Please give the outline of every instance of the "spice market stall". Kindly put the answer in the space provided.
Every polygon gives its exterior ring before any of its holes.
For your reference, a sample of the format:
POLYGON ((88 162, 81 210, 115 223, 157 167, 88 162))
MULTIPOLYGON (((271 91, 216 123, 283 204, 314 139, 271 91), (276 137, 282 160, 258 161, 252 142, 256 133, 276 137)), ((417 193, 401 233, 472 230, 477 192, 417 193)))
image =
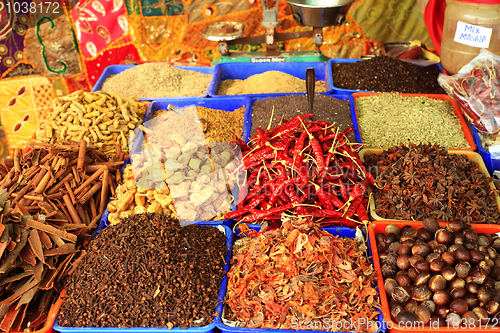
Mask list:
MULTIPOLYGON (((51 116, 30 143, 0 164, 0 291, 0 329, 9 332, 32 331, 124 331, 260 332, 264 330, 361 332, 412 331, 403 325, 422 325, 422 330, 473 329, 470 325, 487 325, 500 316, 500 261, 497 257, 500 198, 479 152, 477 125, 492 126, 496 123, 482 112, 473 123, 459 92, 472 99, 473 76, 447 87, 440 65, 422 66, 385 56, 355 61, 260 63, 223 63, 213 67, 187 68, 158 63, 108 67, 90 93, 82 90, 54 99, 51 116)), ((493 97, 493 87, 481 86, 480 102, 493 97)), ((474 79, 483 80, 490 68, 473 71, 474 79)), ((493 101, 485 108, 494 113, 493 101)))

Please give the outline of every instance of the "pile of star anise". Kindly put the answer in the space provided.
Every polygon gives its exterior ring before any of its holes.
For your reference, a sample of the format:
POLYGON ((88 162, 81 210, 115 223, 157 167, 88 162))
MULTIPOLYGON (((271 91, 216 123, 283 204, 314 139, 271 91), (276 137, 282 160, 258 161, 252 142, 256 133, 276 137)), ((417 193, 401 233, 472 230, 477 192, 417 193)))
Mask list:
POLYGON ((497 206, 496 197, 499 191, 490 188, 489 183, 493 180, 482 173, 478 166, 464 155, 450 154, 437 145, 423 144, 417 145, 410 143, 409 146, 401 145, 392 147, 378 155, 366 155, 365 160, 367 165, 371 166, 371 173, 376 176, 376 185, 374 189, 375 211, 380 217, 388 219, 413 220, 420 221, 427 217, 434 217, 440 220, 462 219, 470 223, 487 223, 498 224, 500 220, 500 214, 497 206))

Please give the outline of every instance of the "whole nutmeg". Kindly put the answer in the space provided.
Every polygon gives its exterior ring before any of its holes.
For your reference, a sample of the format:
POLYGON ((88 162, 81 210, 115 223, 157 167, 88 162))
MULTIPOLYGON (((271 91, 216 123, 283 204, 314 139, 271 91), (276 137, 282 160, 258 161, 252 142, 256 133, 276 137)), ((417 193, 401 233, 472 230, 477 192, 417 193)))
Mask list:
POLYGON ((459 314, 451 312, 446 316, 446 320, 448 327, 453 328, 459 328, 461 324, 461 318, 459 314))
POLYGON ((384 263, 381 269, 381 272, 384 278, 393 278, 396 274, 398 270, 397 266, 395 266, 389 263, 384 263))
POLYGON ((439 291, 437 290, 442 290, 446 288, 447 282, 442 275, 435 275, 431 277, 428 284, 430 289, 434 292, 439 291))
POLYGON ((397 254, 393 252, 389 252, 386 257, 384 261, 384 263, 388 263, 392 265, 397 266, 397 260, 398 256, 397 254))
POLYGON ((402 235, 404 236, 401 236, 399 241, 400 241, 401 244, 404 244, 411 243, 412 246, 415 242, 415 238, 411 236, 406 235, 402 235))
POLYGON ((427 324, 429 322, 432 315, 432 314, 429 308, 423 305, 418 305, 414 311, 419 321, 425 323, 423 324, 427 324))
POLYGON ((390 224, 385 227, 385 233, 387 234, 392 233, 398 235, 400 235, 401 231, 399 227, 400 226, 398 226, 394 224, 390 224))
POLYGON ((407 287, 411 285, 412 281, 411 280, 406 272, 407 271, 400 271, 395 275, 394 279, 398 284, 399 285, 403 287, 407 287))
POLYGON ((465 280, 464 280, 461 278, 455 278, 454 280, 450 281, 448 285, 449 289, 453 290, 453 289, 458 287, 465 288, 466 284, 465 280))
POLYGON ((471 227, 465 228, 462 232, 466 239, 466 241, 470 241, 477 244, 478 239, 478 235, 477 231, 473 228, 471 227))
POLYGON ((479 326, 479 319, 476 314, 472 311, 468 311, 462 315, 462 320, 465 320, 466 324, 467 322, 467 327, 472 328, 480 327, 479 326))
POLYGON ((465 261, 461 261, 463 262, 460 262, 455 266, 456 274, 459 278, 464 278, 468 276, 471 270, 471 266, 469 262, 465 261))
POLYGON ((416 276, 415 281, 414 280, 416 286, 425 285, 427 285, 431 277, 431 273, 429 272, 421 272, 416 276))
POLYGON ((484 269, 485 272, 488 276, 491 272, 491 268, 488 264, 486 260, 482 261, 477 265, 477 266, 484 269))
POLYGON ((427 300, 421 303, 423 304, 420 305, 426 306, 430 311, 432 315, 435 312, 436 308, 436 304, 431 300, 427 300))
POLYGON ((394 289, 392 295, 392 299, 402 304, 407 302, 411 297, 409 293, 404 287, 399 286, 395 288, 394 289))
POLYGON ((389 307, 391 315, 391 319, 392 317, 394 321, 396 317, 397 317, 397 315, 400 311, 404 310, 404 306, 400 303, 393 300, 392 299, 389 303, 389 307))
POLYGON ((410 255, 409 261, 411 266, 414 267, 415 267, 416 262, 423 260, 425 259, 422 256, 418 255, 412 255, 411 257, 410 255))
POLYGON ((433 296, 432 299, 437 306, 450 304, 452 299, 448 290, 439 290, 435 291, 433 296))
POLYGON ((410 255, 411 253, 411 247, 405 244, 400 244, 397 250, 397 254, 400 256, 405 255, 410 255))
POLYGON ((450 304, 450 311, 451 311, 457 314, 461 315, 468 311, 468 303, 463 299, 454 299, 450 304))
POLYGON ((463 231, 467 226, 463 221, 458 220, 454 219, 456 220, 452 220, 446 225, 446 229, 453 233, 459 233, 463 231))
POLYGON ((444 318, 447 316, 450 311, 448 306, 447 306, 439 305, 441 306, 437 306, 436 311, 436 315, 437 315, 444 318))
POLYGON ((384 288, 388 296, 392 295, 393 290, 399 285, 396 280, 392 279, 393 278, 389 278, 384 281, 384 288))
POLYGON ((450 293, 450 295, 452 298, 453 299, 463 299, 467 294, 465 288, 461 287, 457 287, 453 289, 452 289, 450 293))
POLYGON ((466 241, 463 245, 465 249, 466 248, 469 251, 473 250, 477 250, 478 248, 478 247, 477 243, 467 240, 466 241))
POLYGON ((423 219, 423 228, 433 233, 434 234, 439 228, 440 230, 439 222, 438 224, 437 220, 431 217, 426 217, 428 218, 423 219))
POLYGON ((455 258, 458 262, 469 261, 470 259, 470 253, 464 248, 458 248, 453 254, 455 258))
POLYGON ((477 242, 479 246, 489 247, 492 242, 492 238, 491 234, 485 233, 479 233, 478 236, 478 240, 477 242))
POLYGON ((427 285, 417 285, 413 290, 411 296, 412 299, 418 302, 423 302, 423 301, 431 299, 433 295, 432 292, 427 285))
POLYGON ((377 246, 377 250, 379 254, 379 257, 381 253, 387 253, 387 247, 385 243, 379 243, 377 246))
POLYGON ((439 244, 443 244, 448 246, 452 244, 453 244, 454 240, 452 233, 446 229, 442 228, 443 229, 438 229, 435 234, 435 239, 439 244))
POLYGON ((413 281, 415 281, 416 277, 418 274, 418 273, 414 268, 410 268, 407 272, 409 278, 413 281))
POLYGON ((438 253, 441 254, 447 251, 448 249, 446 245, 442 244, 438 244, 433 251, 434 253, 438 253))
POLYGON ((410 263, 409 258, 411 258, 407 255, 402 255, 397 258, 397 267, 402 270, 408 270, 410 267, 410 263))
POLYGON ((417 235, 417 229, 409 225, 406 225, 401 228, 401 232, 400 235, 403 236, 409 236, 415 239, 417 235))
POLYGON ((485 309, 484 309, 480 307, 476 307, 476 308, 471 309, 478 318, 481 324, 486 324, 490 321, 489 316, 485 309))
POLYGON ((448 251, 449 252, 453 254, 454 254, 455 251, 460 248, 464 248, 463 247, 462 245, 455 244, 451 244, 453 245, 449 246, 448 251))
POLYGON ((416 271, 420 273, 423 272, 429 272, 430 270, 430 264, 426 261, 422 259, 418 261, 413 265, 416 271))
POLYGON ((498 302, 494 301, 490 301, 485 304, 484 308, 489 315, 493 315, 497 313, 500 309, 500 305, 498 302))
POLYGON ((407 311, 415 312, 416 308, 417 308, 418 304, 415 300, 411 299, 404 305, 404 310, 409 310, 407 311))
POLYGON ((469 275, 466 278, 466 282, 474 282, 478 284, 478 285, 482 285, 484 282, 487 276, 486 273, 483 268, 476 266, 471 270, 471 271, 469 275))
POLYGON ((465 286, 466 291, 470 294, 477 294, 478 291, 480 286, 478 285, 480 284, 473 282, 469 282, 471 283, 467 283, 466 288, 465 286))
POLYGON ((496 280, 488 276, 485 280, 483 284, 483 286, 488 286, 492 288, 493 290, 496 282, 496 280))
POLYGON ((376 233, 375 237, 376 239, 376 243, 377 245, 383 243, 385 243, 385 234, 381 233, 376 233))
POLYGON ((452 281, 456 276, 456 271, 454 267, 450 266, 445 266, 441 271, 441 275, 448 281, 452 281))
POLYGON ((425 242, 428 242, 434 239, 434 232, 432 232, 428 230, 423 227, 419 227, 417 231, 417 239, 421 240, 425 242))
POLYGON ((456 263, 456 261, 455 257, 453 253, 447 251, 442 254, 441 255, 441 260, 443 260, 447 265, 452 266, 456 263))
POLYGON ((476 296, 480 302, 486 303, 494 299, 495 294, 492 288, 488 286, 481 286, 478 291, 476 296))
POLYGON ((454 244, 457 245, 462 245, 464 244, 466 240, 464 235, 461 233, 455 233, 453 234, 454 238, 454 244))
POLYGON ((478 250, 483 253, 484 253, 485 257, 485 259, 488 258, 487 252, 487 248, 484 246, 482 246, 478 245, 478 250))
POLYGON ((464 300, 468 303, 469 309, 472 309, 479 306, 479 300, 473 295, 469 294, 464 297, 464 300))
POLYGON ((429 242, 428 243, 431 248, 432 252, 434 252, 436 247, 440 244, 439 243, 438 244, 434 238, 433 240, 432 240, 429 242))
POLYGON ((388 252, 384 251, 386 250, 379 251, 381 250, 378 250, 380 262, 383 263, 385 263, 385 261, 388 255, 388 252))
POLYGON ((418 318, 415 313, 412 312, 407 310, 401 310, 396 317, 396 322, 397 322, 402 325, 407 325, 405 326, 411 327, 418 322, 418 318))
POLYGON ((390 245, 390 244, 399 240, 399 235, 392 233, 388 233, 387 235, 386 233, 385 241, 386 245, 390 245))
POLYGON ((437 260, 433 260, 430 264, 430 270, 433 272, 441 272, 442 269, 447 266, 447 263, 441 259, 435 259, 437 260))
POLYGON ((435 260, 438 259, 440 259, 441 255, 437 253, 430 253, 425 259, 426 261, 430 263, 435 260))
POLYGON ((436 329, 442 327, 446 327, 447 324, 444 318, 436 315, 436 316, 431 317, 431 319, 429 323, 429 326, 434 329, 436 329))
POLYGON ((489 256, 491 260, 495 260, 497 257, 497 252, 493 247, 489 247, 487 248, 488 256, 489 256))
POLYGON ((431 252, 431 250, 430 246, 426 243, 417 243, 417 242, 413 245, 412 250, 412 254, 414 255, 418 255, 424 258, 431 252))
POLYGON ((500 249, 500 237, 496 236, 494 236, 493 239, 492 243, 492 247, 498 252, 500 249))
POLYGON ((396 253, 398 248, 401 244, 399 241, 397 241, 392 243, 388 246, 388 249, 387 249, 389 253, 391 253, 398 254, 396 253))

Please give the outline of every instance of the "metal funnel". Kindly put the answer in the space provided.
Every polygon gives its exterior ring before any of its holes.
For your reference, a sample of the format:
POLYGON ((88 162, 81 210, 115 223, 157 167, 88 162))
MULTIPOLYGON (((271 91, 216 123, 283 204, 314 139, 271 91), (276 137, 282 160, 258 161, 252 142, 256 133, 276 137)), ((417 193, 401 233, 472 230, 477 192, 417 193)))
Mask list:
POLYGON ((302 26, 323 27, 333 26, 342 24, 349 9, 354 0, 285 0, 289 6, 296 22, 302 26))

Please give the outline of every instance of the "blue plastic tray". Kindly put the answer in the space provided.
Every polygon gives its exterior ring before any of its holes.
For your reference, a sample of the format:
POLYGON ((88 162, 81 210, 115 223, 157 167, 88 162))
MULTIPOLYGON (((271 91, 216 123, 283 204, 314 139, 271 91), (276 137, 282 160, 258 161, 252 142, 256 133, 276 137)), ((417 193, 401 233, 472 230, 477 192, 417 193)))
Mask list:
MULTIPOLYGON (((366 60, 364 59, 358 59, 338 58, 334 58, 327 61, 327 72, 328 76, 327 81, 327 90, 334 94, 350 94, 360 92, 377 92, 375 91, 356 90, 350 89, 346 89, 338 88, 334 86, 332 69, 332 65, 339 63, 353 63, 366 60)), ((434 65, 438 67, 442 73, 443 71, 442 66, 438 63, 434 65)), ((433 64, 429 66, 434 66, 433 64)), ((215 78, 215 73, 214 76, 215 78)))
MULTIPOLYGON (((210 97, 214 97, 221 98, 231 96, 241 96, 239 95, 217 95, 222 81, 230 79, 237 79, 244 80, 253 75, 271 71, 278 71, 295 76, 305 81, 305 77, 307 68, 314 68, 316 76, 316 80, 325 81, 326 90, 329 92, 327 81, 326 68, 326 63, 320 62, 286 62, 282 63, 224 63, 216 65, 212 80, 208 88, 208 93, 210 97)), ((255 97, 260 96, 275 96, 295 94, 298 93, 286 93, 284 94, 252 94, 240 95, 243 96, 255 97)))
MULTIPOLYGON (((128 69, 129 69, 134 67, 138 65, 110 65, 105 68, 98 80, 91 90, 93 92, 101 90, 103 84, 107 78, 111 75, 118 74, 128 69)), ((180 69, 195 71, 199 73, 214 75, 214 67, 189 66, 173 66, 180 69)), ((140 101, 153 101, 159 98, 139 98, 140 101)), ((208 91, 203 95, 198 97, 204 98, 208 96, 208 91)), ((190 97, 176 97, 179 98, 192 98, 190 97)))
MULTIPOLYGON (((351 113, 351 117, 354 129, 355 137, 357 142, 361 142, 361 139, 356 115, 354 109, 355 109, 354 98, 349 94, 341 94, 333 95, 326 93, 319 93, 333 98, 344 100, 348 100, 350 104, 351 113)), ((252 104, 249 110, 248 117, 245 117, 249 120, 245 122, 246 129, 244 129, 244 132, 248 133, 248 137, 244 140, 247 142, 249 140, 253 123, 252 124, 253 106, 253 102, 257 100, 268 98, 275 98, 280 96, 289 95, 291 94, 279 94, 279 96, 268 96, 264 97, 264 96, 252 98, 252 104)), ((298 95, 307 95, 303 93, 304 94, 295 94, 298 95)))
MULTIPOLYGON (((166 328, 141 328, 143 327, 122 329, 118 328, 101 328, 89 327, 85 328, 81 327, 64 327, 58 325, 58 318, 56 318, 53 328, 55 330, 63 333, 82 332, 100 332, 104 333, 121 332, 134 333, 157 332, 161 333, 165 332, 182 332, 205 333, 213 333, 216 326, 216 322, 219 317, 217 316, 212 323, 201 327, 193 327, 185 329, 175 328, 170 329, 166 328)), ((228 249, 228 253, 224 259, 227 264, 223 267, 227 273, 229 269, 229 263, 231 256, 231 251, 233 240, 233 234, 231 229, 227 226, 221 225, 224 228, 226 236, 226 246, 228 249)), ((219 303, 215 311, 220 314, 222 311, 223 303, 222 303, 227 287, 227 275, 222 279, 221 288, 219 292, 219 303)), ((209 225, 213 227, 218 227, 220 225, 205 224, 200 225, 209 225)))
MULTIPOLYGON (((236 327, 232 327, 224 324, 221 319, 222 317, 222 311, 220 316, 216 318, 216 326, 220 329, 222 333, 269 333, 273 332, 280 333, 316 333, 319 331, 309 330, 305 330, 291 329, 287 330, 283 329, 270 329, 256 328, 236 327)), ((330 227, 320 228, 321 230, 325 230, 333 235, 338 235, 339 237, 354 238, 355 236, 356 229, 345 227, 338 226, 340 227, 330 227)), ((385 332, 387 327, 381 310, 379 309, 380 315, 379 313, 377 324, 379 328, 378 332, 385 332)), ((369 237, 368 236, 365 229, 361 229, 365 238, 367 241, 368 253, 370 261, 374 267, 369 237)), ((249 228, 255 231, 259 231, 262 225, 252 224, 246 224, 249 228)), ((235 240, 241 238, 238 236, 239 228, 236 228, 234 235, 235 240)))
POLYGON ((477 130, 474 126, 469 123, 467 119, 466 120, 466 121, 470 129, 476 145, 477 147, 478 152, 481 156, 490 175, 490 176, 493 175, 493 171, 498 170, 500 170, 500 159, 495 159, 491 157, 491 155, 487 149, 483 148, 482 142, 477 130))

